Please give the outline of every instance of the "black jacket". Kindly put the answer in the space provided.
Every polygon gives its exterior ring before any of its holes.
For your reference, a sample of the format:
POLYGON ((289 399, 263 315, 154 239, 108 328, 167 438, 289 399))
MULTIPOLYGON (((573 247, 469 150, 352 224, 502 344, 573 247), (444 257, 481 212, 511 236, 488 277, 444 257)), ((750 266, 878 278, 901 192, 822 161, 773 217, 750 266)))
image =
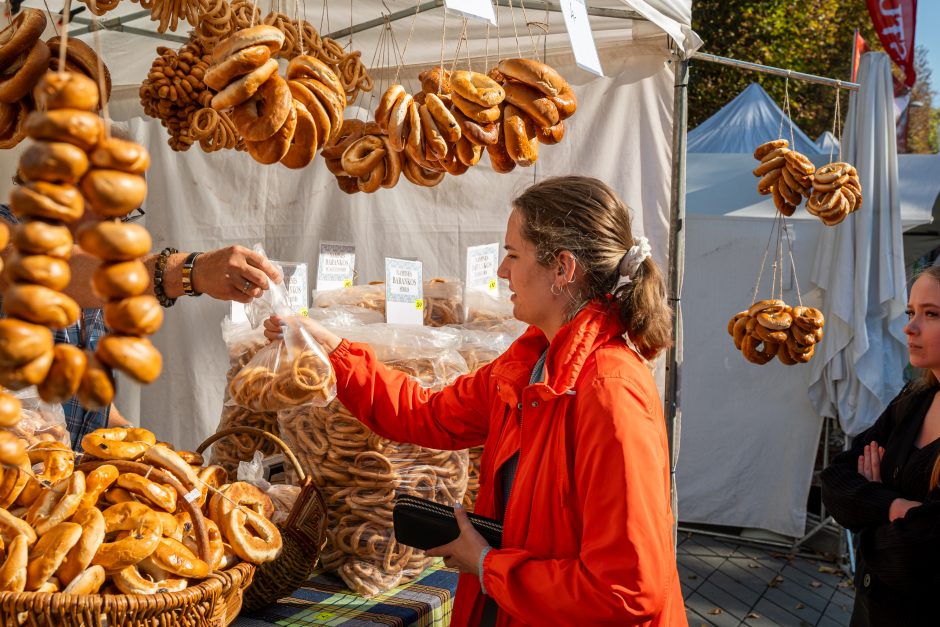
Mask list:
POLYGON ((929 477, 935 460, 940 452, 940 439, 918 450, 914 444, 935 395, 940 389, 935 387, 917 391, 901 391, 872 427, 854 440, 852 448, 836 457, 821 475, 823 501, 835 519, 844 527, 861 534, 856 575, 856 602, 851 625, 857 627, 870 625, 874 627, 940 625, 937 597, 940 593, 940 495, 936 489, 928 495, 929 477), (865 446, 874 440, 885 449, 881 470, 882 483, 870 482, 857 472, 857 461, 865 446), (888 515, 890 504, 898 497, 925 503, 909 511, 905 518, 890 524, 888 515))

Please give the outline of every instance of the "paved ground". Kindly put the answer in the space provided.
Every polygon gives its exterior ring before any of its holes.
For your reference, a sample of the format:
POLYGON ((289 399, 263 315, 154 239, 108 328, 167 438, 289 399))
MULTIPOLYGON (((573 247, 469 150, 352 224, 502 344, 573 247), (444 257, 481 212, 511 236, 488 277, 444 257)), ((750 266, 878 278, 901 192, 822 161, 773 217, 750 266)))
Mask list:
POLYGON ((678 566, 690 627, 714 626, 721 627, 751 626, 756 627, 843 627, 849 624, 854 593, 850 580, 830 562, 788 555, 782 551, 680 531, 678 551, 678 566))

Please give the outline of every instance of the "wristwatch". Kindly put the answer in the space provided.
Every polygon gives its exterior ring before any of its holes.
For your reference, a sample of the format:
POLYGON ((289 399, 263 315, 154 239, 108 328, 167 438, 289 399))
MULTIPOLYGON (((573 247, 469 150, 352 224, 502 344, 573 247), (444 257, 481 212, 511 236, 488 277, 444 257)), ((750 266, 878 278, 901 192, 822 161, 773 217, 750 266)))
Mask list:
POLYGON ((182 284, 185 296, 198 296, 202 294, 196 291, 193 286, 192 278, 193 266, 198 256, 202 254, 201 252, 193 252, 189 254, 184 262, 182 269, 182 284))

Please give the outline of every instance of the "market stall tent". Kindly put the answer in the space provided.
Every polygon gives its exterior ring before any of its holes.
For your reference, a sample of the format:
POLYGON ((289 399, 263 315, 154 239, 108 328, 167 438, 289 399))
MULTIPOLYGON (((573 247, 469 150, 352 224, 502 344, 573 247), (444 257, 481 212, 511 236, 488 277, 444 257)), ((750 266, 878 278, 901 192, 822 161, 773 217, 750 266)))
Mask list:
MULTIPOLYGON (((655 260, 666 267, 672 167, 674 53, 697 42, 690 30, 691 1, 588 2, 592 25, 606 77, 600 79, 576 68, 557 4, 527 2, 525 16, 520 3, 499 2, 499 39, 492 28, 488 45, 485 26, 470 21, 460 63, 480 69, 504 55, 540 56, 570 79, 580 101, 563 144, 542 150, 537 166, 498 176, 484 162, 462 177, 449 177, 436 189, 416 188, 403 180, 396 188, 369 195, 343 195, 319 158, 302 171, 259 165, 242 153, 172 152, 166 144, 167 135, 157 121, 143 117, 137 98, 138 86, 162 42, 129 30, 101 33, 104 56, 112 70, 115 85, 111 105, 112 118, 128 122, 133 137, 148 146, 154 162, 148 173, 147 223, 157 250, 169 245, 185 250, 204 250, 226 245, 260 243, 273 259, 307 262, 313 277, 320 240, 355 242, 360 282, 381 278, 384 256, 418 257, 425 262, 425 276, 462 276, 465 246, 501 241, 511 198, 535 180, 551 175, 575 173, 595 176, 612 184, 633 210, 635 232, 652 240, 655 260), (525 22, 545 21, 547 37, 534 25, 531 38, 525 22)), ((181 300, 170 312, 154 341, 164 354, 164 374, 155 384, 142 388, 122 384, 118 403, 127 416, 181 446, 192 446, 214 430, 220 413, 228 360, 219 329, 229 306, 202 298, 181 300)), ((440 62, 442 31, 447 62, 453 58, 463 23, 458 17, 445 16, 440 2, 421 3, 368 1, 349 4, 332 6, 331 21, 320 24, 321 6, 307 3, 308 19, 325 34, 374 20, 375 26, 353 33, 352 43, 369 66, 383 27, 383 7, 416 14, 390 24, 401 49, 408 42, 402 66, 372 67, 379 87, 399 73, 407 88, 415 90, 417 72, 440 62)), ((0 157, 7 171, 12 171, 19 151, 6 151, 0 157)), ((139 17, 114 26, 152 27, 139 17)), ((346 114, 367 116, 368 99, 346 114)), ((138 9, 137 5, 122 3, 115 14, 138 9)), ((27 6, 43 7, 42 0, 28 0, 27 6)), ((0 182, 0 194, 8 193, 8 182, 0 182)), ((54 13, 62 4, 50 2, 54 13)))

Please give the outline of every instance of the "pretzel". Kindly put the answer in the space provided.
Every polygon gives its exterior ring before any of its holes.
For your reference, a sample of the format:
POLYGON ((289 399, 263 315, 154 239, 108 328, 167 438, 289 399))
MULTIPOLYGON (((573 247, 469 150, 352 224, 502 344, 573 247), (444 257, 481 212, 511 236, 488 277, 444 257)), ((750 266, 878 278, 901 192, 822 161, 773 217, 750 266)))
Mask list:
POLYGON ((776 356, 785 366, 808 362, 814 354, 815 344, 822 340, 823 335, 824 317, 818 309, 803 306, 789 307, 782 300, 771 299, 756 302, 747 310, 734 314, 728 322, 727 329, 734 341, 734 345, 748 361, 760 365, 768 363, 776 356))

